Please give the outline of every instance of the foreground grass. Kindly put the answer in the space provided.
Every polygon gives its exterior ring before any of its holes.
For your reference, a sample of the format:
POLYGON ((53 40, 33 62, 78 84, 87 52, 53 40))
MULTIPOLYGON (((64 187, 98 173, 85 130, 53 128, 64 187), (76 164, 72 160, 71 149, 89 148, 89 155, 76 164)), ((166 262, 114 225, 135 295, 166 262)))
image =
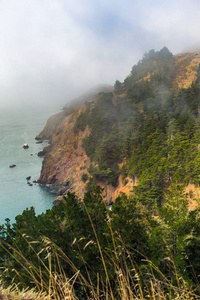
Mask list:
POLYGON ((6 289, 2 283, 0 285, 0 299, 3 300, 42 300, 46 300, 51 299, 43 293, 39 293, 34 290, 24 290, 20 291, 16 285, 13 285, 7 288, 6 289))
MULTIPOLYGON (((8 253, 16 258, 20 264, 24 266, 24 272, 26 272, 28 281, 32 283, 35 287, 32 291, 27 289, 21 291, 15 283, 10 287, 4 288, 3 282, 0 286, 0 299, 5 300, 44 300, 59 300, 92 299, 96 300, 107 299, 137 300, 148 299, 158 300, 183 299, 200 299, 195 290, 192 290, 186 281, 179 275, 173 260, 166 258, 173 267, 174 278, 173 282, 165 277, 162 273, 152 262, 145 258, 144 259, 145 264, 142 271, 135 265, 129 253, 124 248, 124 254, 120 258, 115 250, 110 254, 110 264, 109 268, 115 276, 116 279, 114 291, 110 280, 107 267, 105 263, 100 244, 98 244, 98 237, 96 236, 99 249, 101 256, 102 263, 106 276, 106 281, 102 282, 97 273, 95 285, 89 277, 86 279, 62 250, 46 237, 43 238, 43 250, 39 253, 35 252, 36 259, 40 261, 40 267, 36 267, 34 262, 28 261, 22 252, 8 245, 7 246, 8 253), (74 274, 71 278, 67 278, 62 266, 64 262, 74 269, 74 274), (76 295, 76 285, 83 288, 84 296, 79 299, 76 295), (45 260, 40 257, 41 252, 46 255, 45 260)), ((25 238, 31 249, 35 251, 33 247, 34 241, 30 242, 25 238)))
MULTIPOLYGON (((5 239, 0 242, 4 256, 1 260, 1 267, 0 300, 9 299, 33 299, 61 300, 70 299, 99 300, 103 299, 110 300, 120 299, 125 300, 139 300, 146 299, 159 300, 184 299, 188 300, 199 299, 200 289, 198 281, 198 276, 193 276, 193 281, 188 278, 183 278, 181 274, 184 274, 175 262, 170 249, 163 254, 162 259, 164 274, 158 266, 159 262, 155 264, 135 248, 127 247, 117 230, 113 233, 112 223, 109 214, 106 219, 107 231, 103 230, 98 235, 87 206, 83 204, 84 210, 88 217, 85 222, 91 226, 87 239, 83 238, 84 232, 75 236, 72 225, 72 239, 64 241, 65 235, 60 244, 67 242, 70 248, 69 252, 63 250, 47 237, 41 235, 41 233, 34 239, 27 235, 32 227, 28 226, 28 230, 15 231, 15 235, 10 235, 8 230, 5 239), (12 283, 12 287, 4 288, 6 282, 12 283), (104 241, 108 237, 110 238, 104 241)), ((77 226, 77 230, 79 230, 79 222, 77 226)), ((132 226, 137 225, 136 221, 132 226)), ((100 211, 95 209, 95 213, 100 211)), ((69 217, 68 222, 72 221, 69 217)))

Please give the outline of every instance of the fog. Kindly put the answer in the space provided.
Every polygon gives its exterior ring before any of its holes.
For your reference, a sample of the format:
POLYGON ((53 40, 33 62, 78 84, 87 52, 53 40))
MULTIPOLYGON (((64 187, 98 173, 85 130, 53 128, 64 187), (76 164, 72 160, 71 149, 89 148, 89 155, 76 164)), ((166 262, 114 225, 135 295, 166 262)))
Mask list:
POLYGON ((24 108, 39 107, 43 109, 59 109, 69 101, 93 86, 99 84, 114 84, 116 79, 123 81, 130 72, 131 68, 143 56, 144 52, 153 49, 157 51, 166 46, 174 54, 189 51, 200 51, 200 36, 198 32, 200 20, 200 2, 196 0, 185 1, 139 0, 125 0, 121 1, 111 0, 75 0, 71 1, 55 0, 0 0, 0 109, 9 107, 24 108))

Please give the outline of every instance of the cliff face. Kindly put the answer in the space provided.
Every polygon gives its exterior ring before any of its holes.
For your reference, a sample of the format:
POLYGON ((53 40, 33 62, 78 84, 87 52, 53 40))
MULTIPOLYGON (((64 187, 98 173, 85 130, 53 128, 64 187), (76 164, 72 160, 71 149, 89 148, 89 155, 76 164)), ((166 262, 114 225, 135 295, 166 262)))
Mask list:
MULTIPOLYGON (((76 193, 78 197, 83 197, 86 190, 86 184, 82 179, 83 174, 87 174, 89 178, 90 176, 88 169, 91 163, 90 159, 82 146, 83 139, 89 136, 92 130, 87 126, 84 130, 81 130, 77 133, 74 132, 74 126, 79 116, 86 111, 86 105, 79 98, 74 108, 72 105, 70 108, 66 106, 62 112, 49 118, 48 122, 43 130, 35 139, 46 139, 50 140, 50 146, 44 151, 45 155, 42 166, 42 170, 38 182, 42 184, 49 184, 53 186, 58 186, 60 195, 65 194, 69 190, 76 193)), ((197 77, 197 72, 200 61, 200 52, 188 53, 174 56, 176 70, 172 85, 172 90, 178 90, 183 87, 184 88, 189 87, 197 77)), ((138 181, 127 177, 126 180, 122 180, 122 175, 119 174, 118 185, 114 186, 110 184, 105 180, 97 180, 97 184, 101 185, 104 189, 104 194, 105 198, 108 202, 112 202, 122 192, 129 193, 137 182, 138 181)), ((114 105, 115 107, 118 100, 124 99, 126 93, 123 90, 119 93, 113 92, 114 105)), ((149 76, 144 76, 143 78, 138 80, 137 82, 144 81, 142 82, 149 81, 149 76)), ((143 111, 142 104, 138 103, 134 105, 140 107, 141 114, 143 111)), ((89 101, 91 104, 93 95, 90 95, 91 99, 89 101)), ((84 101, 88 100, 84 95, 84 101)), ((123 159, 120 166, 122 166, 124 161, 123 159)))
POLYGON ((75 192, 81 197, 84 193, 84 184, 81 178, 82 175, 90 164, 90 161, 81 145, 82 143, 82 139, 89 135, 89 130, 87 127, 84 131, 77 134, 74 133, 73 128, 76 120, 78 116, 85 108, 84 104, 80 109, 74 112, 67 116, 66 117, 64 112, 63 112, 49 119, 43 131, 38 135, 38 139, 48 138, 51 142, 50 150, 45 156, 43 162, 42 168, 41 175, 38 182, 44 184, 60 185, 62 187, 70 188, 70 190, 75 192))
MULTIPOLYGON (((77 134, 75 134, 73 129, 78 116, 87 109, 83 104, 79 109, 68 115, 66 112, 62 112, 52 117, 50 117, 44 129, 35 139, 50 139, 50 146, 47 147, 47 151, 44 150, 45 156, 43 161, 41 173, 38 183, 47 184, 58 187, 58 194, 63 195, 69 190, 76 193, 81 199, 86 191, 86 184, 81 178, 84 173, 90 176, 87 170, 91 163, 82 146, 82 140, 90 134, 90 130, 87 126, 84 131, 81 131, 77 134)), ((132 180, 128 179, 125 186, 120 176, 118 186, 114 187, 106 182, 96 182, 104 188, 104 196, 108 202, 112 202, 121 192, 129 193, 134 184, 132 180)), ((61 200, 62 196, 58 196, 56 200, 61 200)))

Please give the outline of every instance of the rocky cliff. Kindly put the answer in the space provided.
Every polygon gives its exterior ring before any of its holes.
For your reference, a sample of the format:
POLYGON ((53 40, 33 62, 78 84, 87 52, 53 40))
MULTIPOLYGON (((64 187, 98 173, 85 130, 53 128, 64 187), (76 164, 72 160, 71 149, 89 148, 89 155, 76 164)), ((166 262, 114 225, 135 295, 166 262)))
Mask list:
MULTIPOLYGON (((84 131, 80 131, 78 134, 74 132, 74 125, 79 115, 86 110, 85 101, 92 101, 95 96, 96 88, 83 95, 83 97, 79 97, 75 99, 75 105, 72 101, 71 105, 66 105, 61 112, 49 118, 45 127, 36 137, 37 140, 50 140, 50 145, 43 150, 44 158, 40 177, 37 182, 43 184, 47 184, 58 189, 58 194, 57 201, 61 200, 63 195, 69 190, 76 193, 81 199, 86 191, 86 182, 81 179, 84 173, 90 176, 87 170, 91 163, 82 146, 82 140, 90 134, 90 130, 87 126, 84 131)), ((128 193, 133 185, 132 179, 128 179, 127 184, 124 185, 120 176, 118 186, 114 187, 106 182, 99 181, 98 183, 104 188, 104 195, 108 202, 112 202, 117 197, 121 191, 128 193)), ((111 90, 111 86, 106 86, 103 90, 108 91, 111 90)), ((104 86, 100 86, 100 91, 102 91, 104 86)))
MULTIPOLYGON (((38 182, 42 184, 48 184, 58 187, 58 194, 60 198, 69 190, 76 193, 80 197, 82 198, 86 190, 87 179, 90 175, 88 169, 91 163, 90 159, 82 146, 82 141, 90 135, 91 129, 87 126, 82 130, 75 132, 74 127, 78 117, 86 111, 86 102, 92 103, 95 98, 95 93, 91 93, 81 98, 77 98, 77 101, 71 102, 71 104, 64 107, 62 112, 49 118, 45 127, 41 133, 35 138, 40 139, 46 139, 50 140, 50 146, 44 150, 44 157, 41 174, 38 182), (83 180, 83 175, 86 175, 86 180, 83 180)), ((175 70, 171 90, 177 91, 181 88, 189 87, 196 79, 200 61, 200 52, 175 55, 174 60, 175 70)), ((108 183, 107 180, 97 180, 97 183, 101 185, 104 189, 104 196, 108 202, 112 202, 119 194, 121 192, 129 193, 132 188, 137 182, 134 176, 123 179, 120 172, 118 179, 118 184, 114 186, 108 183)), ((123 84, 121 84, 121 91, 116 92, 116 89, 112 91, 113 97, 113 104, 116 108, 116 104, 119 99, 124 99, 126 92, 123 88, 123 84)), ((146 75, 137 81, 147 82, 153 73, 151 75, 148 71, 146 75)), ((143 112, 143 107, 141 103, 133 104, 138 107, 141 112, 143 112)), ((127 159, 123 158, 120 167, 123 165, 126 160, 127 159)))
POLYGON ((49 139, 51 144, 44 158, 42 168, 41 175, 38 182, 44 184, 50 184, 54 186, 57 185, 60 189, 65 190, 69 189, 77 193, 81 197, 84 193, 84 183, 81 179, 82 174, 83 174, 89 165, 90 161, 81 145, 84 137, 88 136, 89 132, 89 128, 86 128, 84 131, 77 134, 74 133, 73 128, 76 120, 78 116, 85 108, 84 104, 82 107, 68 115, 64 111, 56 115, 49 119, 46 126, 42 132, 37 136, 37 139, 49 139))

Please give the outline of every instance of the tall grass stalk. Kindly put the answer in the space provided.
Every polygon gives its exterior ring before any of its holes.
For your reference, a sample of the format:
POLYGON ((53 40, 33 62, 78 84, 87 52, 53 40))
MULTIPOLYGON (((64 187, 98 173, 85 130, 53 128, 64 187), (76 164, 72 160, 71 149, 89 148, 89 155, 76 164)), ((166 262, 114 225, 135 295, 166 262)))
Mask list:
MULTIPOLYGON (((174 277, 177 280, 175 285, 147 258, 143 257, 144 266, 138 266, 134 261, 134 255, 127 250, 120 237, 116 237, 116 233, 113 233, 111 226, 109 225, 111 231, 113 250, 102 249, 93 223, 86 207, 85 208, 91 223, 100 255, 102 264, 106 277, 106 284, 97 272, 95 283, 91 278, 80 248, 80 258, 82 258, 86 268, 87 279, 61 249, 47 237, 43 237, 42 241, 36 241, 30 240, 30 237, 24 234, 21 235, 24 241, 35 255, 35 260, 31 261, 17 246, 15 247, 5 243, 1 243, 1 247, 6 250, 10 257, 18 263, 22 268, 27 277, 27 282, 34 286, 34 290, 24 290, 20 293, 19 289, 15 284, 7 290, 2 288, 1 292, 6 294, 6 290, 11 296, 7 299, 25 299, 70 300, 77 300, 76 291, 76 285, 81 286, 84 293, 84 298, 79 299, 92 300, 103 300, 101 299, 112 300, 118 299, 127 300, 140 300, 144 299, 161 300, 168 300, 175 299, 179 300, 200 299, 179 274, 173 259, 169 257, 167 258, 173 267, 174 277), (73 275, 68 279, 63 267, 63 262, 73 270, 73 275), (114 287, 109 276, 108 265, 109 263, 109 270, 112 270, 115 277, 114 287), (36 247, 39 243, 41 249, 38 253, 36 247)), ((14 268, 11 270, 23 281, 22 275, 14 268)), ((1 299, 6 299, 6 297, 0 295, 1 299)), ((13 277, 13 285, 15 282, 15 277, 13 277)), ((14 239, 12 244, 15 245, 14 239)), ((8 271, 5 268, 4 272, 8 271)))

